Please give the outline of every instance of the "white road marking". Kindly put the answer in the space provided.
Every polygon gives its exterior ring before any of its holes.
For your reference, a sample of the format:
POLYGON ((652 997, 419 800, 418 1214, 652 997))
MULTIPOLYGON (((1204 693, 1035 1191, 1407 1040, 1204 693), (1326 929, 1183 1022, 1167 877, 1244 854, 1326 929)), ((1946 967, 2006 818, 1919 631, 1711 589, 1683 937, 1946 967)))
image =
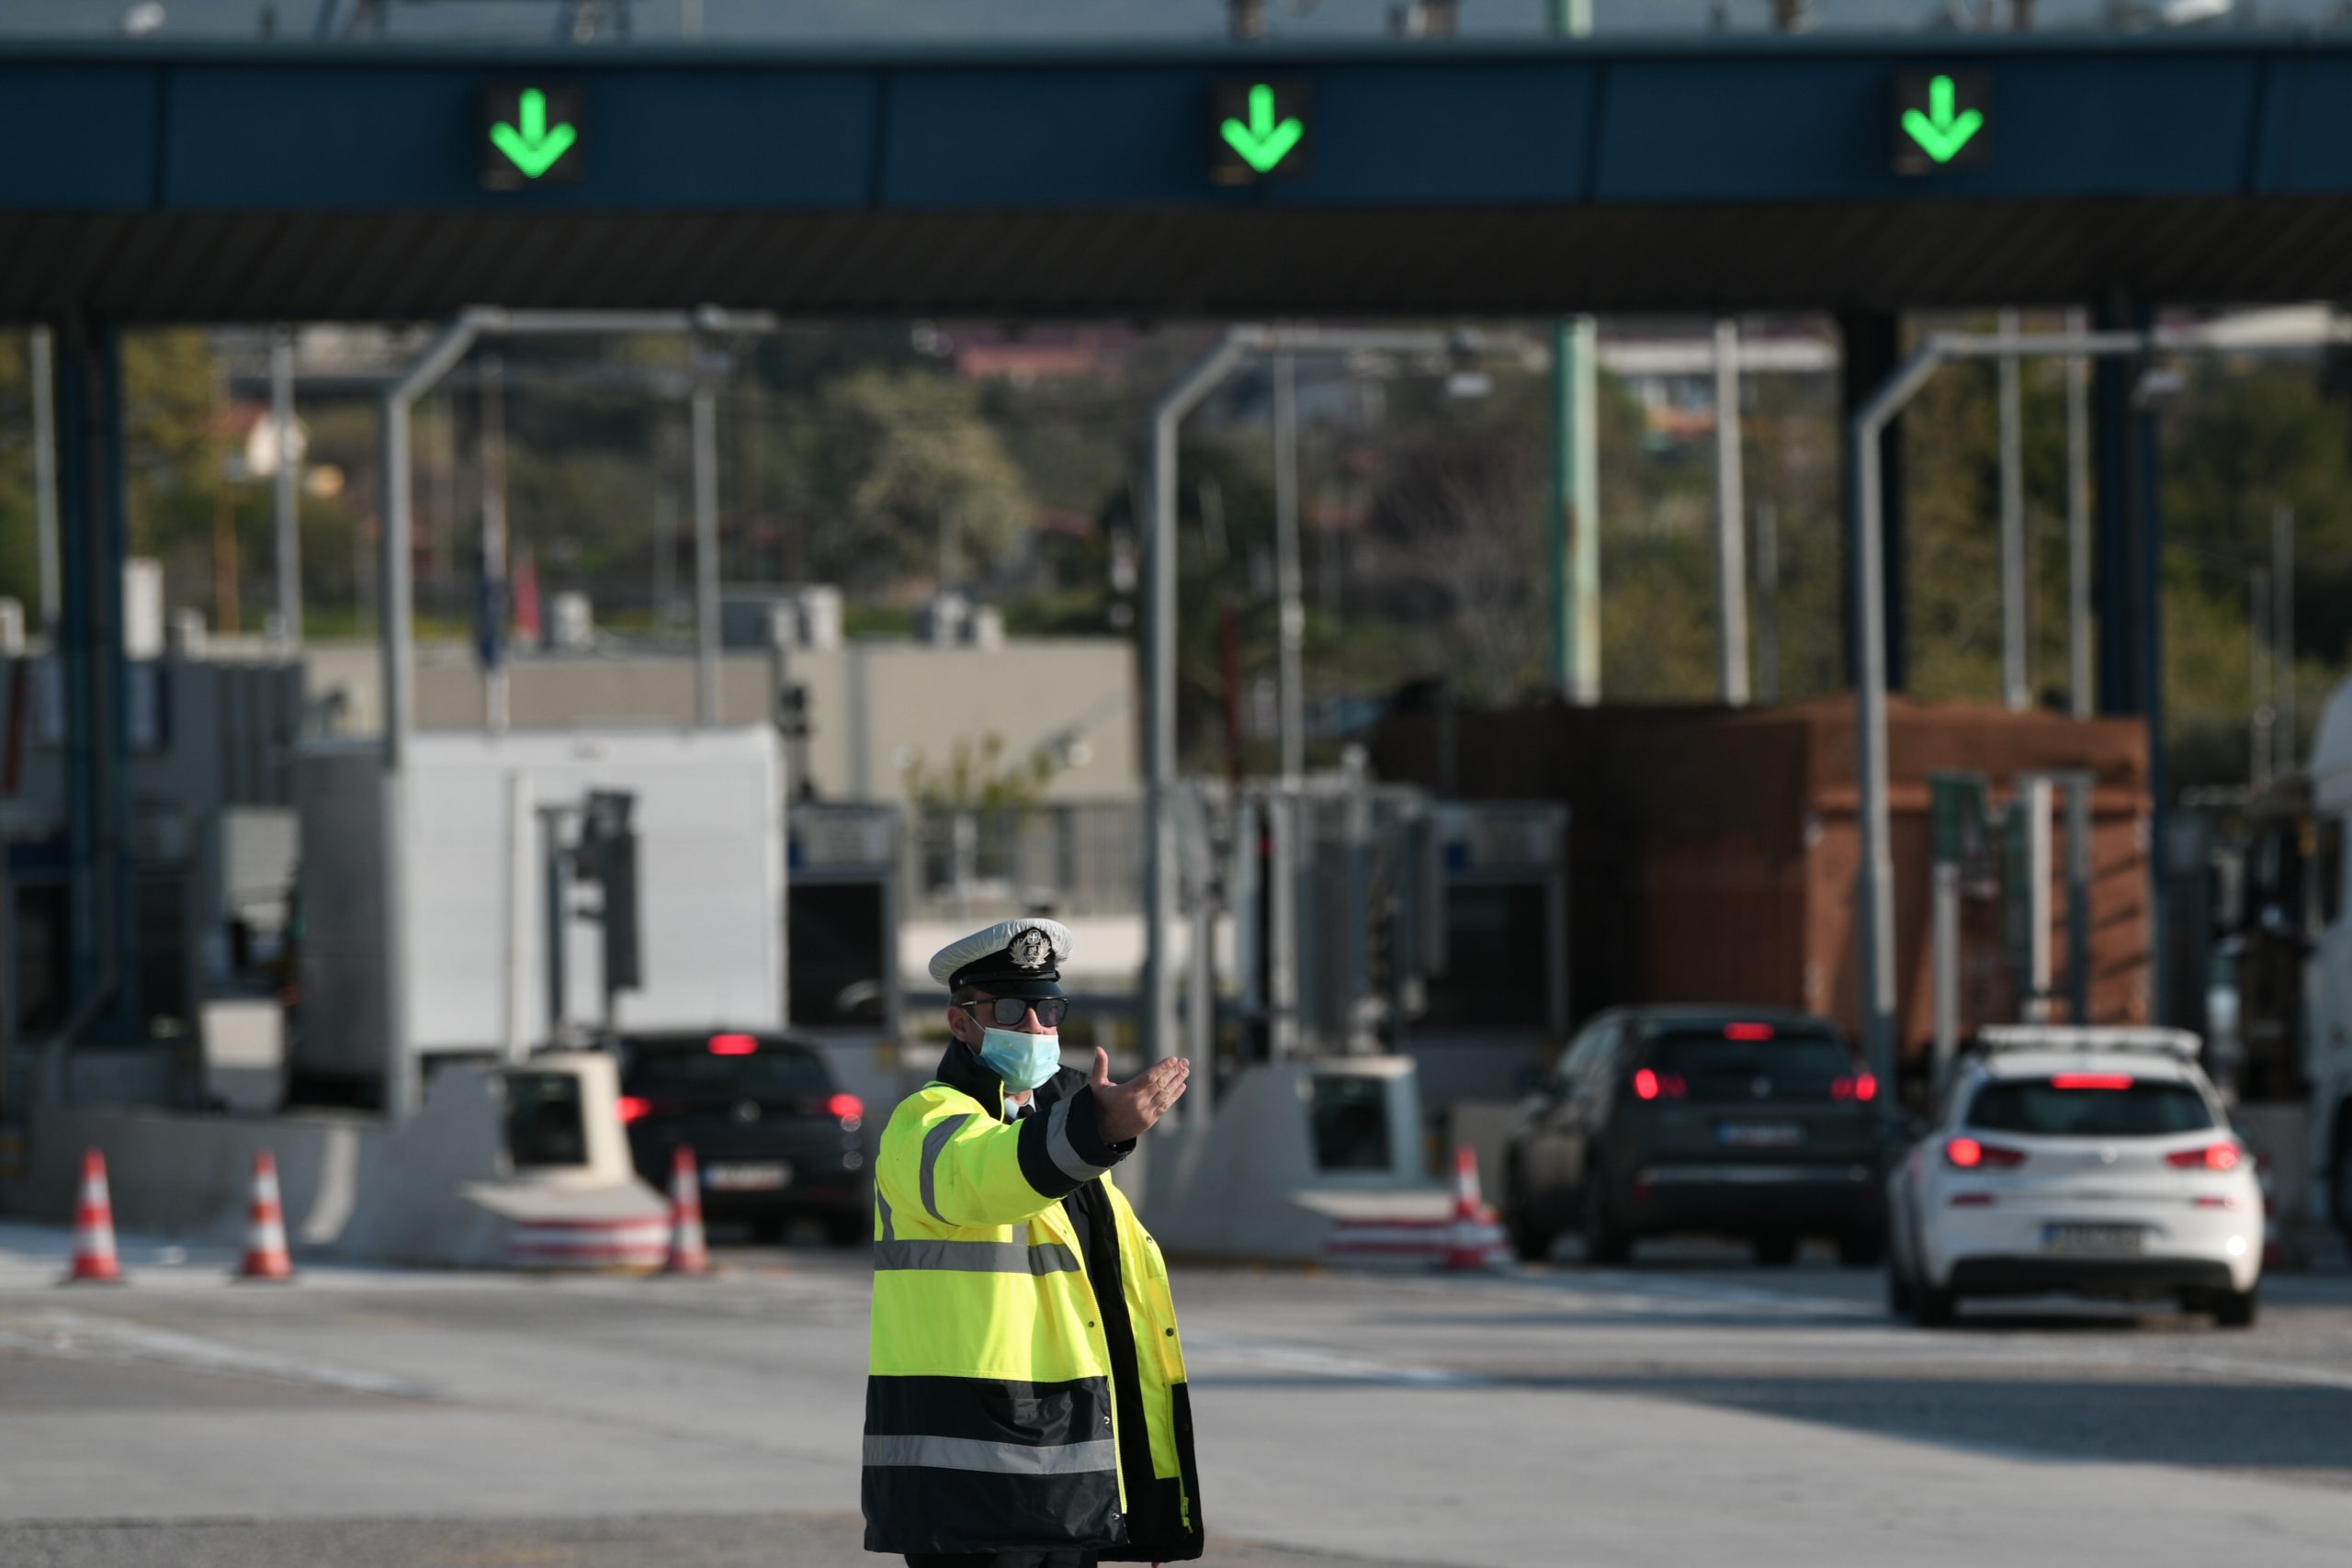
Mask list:
POLYGON ((1193 1333, 1184 1337, 1188 1360, 1236 1360, 1250 1366, 1332 1380, 1408 1385, 1464 1388, 1490 1386, 1492 1380, 1430 1368, 1340 1354, 1294 1343, 1193 1333))
POLYGON ((254 1376, 311 1387, 407 1399, 431 1398, 434 1392, 421 1384, 356 1368, 256 1350, 196 1336, 61 1309, 52 1309, 0 1324, 0 1348, 56 1359, 165 1365, 200 1371, 254 1376))

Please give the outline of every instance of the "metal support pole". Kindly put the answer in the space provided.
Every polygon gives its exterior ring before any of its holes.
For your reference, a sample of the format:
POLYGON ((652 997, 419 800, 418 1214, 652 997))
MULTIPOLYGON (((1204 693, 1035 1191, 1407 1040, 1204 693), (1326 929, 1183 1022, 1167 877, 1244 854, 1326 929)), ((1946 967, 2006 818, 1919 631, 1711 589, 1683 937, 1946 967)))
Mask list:
POLYGON ((1592 317, 1573 317, 1554 322, 1552 364, 1552 439, 1554 479, 1549 536, 1552 600, 1552 649, 1556 689, 1566 700, 1585 706, 1600 701, 1600 650, 1597 464, 1594 456, 1597 434, 1597 333, 1592 317))
MULTIPOLYGON (((2068 660, 2071 712, 2077 718, 2089 718, 2097 712, 2092 659, 2089 395, 2089 360, 2075 355, 2064 361, 2067 445, 2068 660)), ((2079 333, 2086 329, 2085 315, 2080 310, 2069 313, 2069 331, 2079 333)))
POLYGON ((719 551, 717 498, 716 389, 699 367, 691 400, 696 631, 695 692, 697 726, 714 728, 719 720, 719 551))
MULTIPOLYGON (((2002 604, 2003 701, 2010 711, 2023 711, 2031 705, 2028 629, 2028 565, 2023 487, 2020 365, 2015 354, 2004 354, 1997 362, 1999 438, 2000 571, 2002 604)), ((1999 313, 1999 335, 2007 341, 2018 336, 2018 313, 2011 309, 1999 313)))
POLYGON ((2019 804, 2026 829, 2026 924, 2028 967, 2024 1021, 2039 1023, 2050 1021, 2052 977, 2052 886, 2053 876, 2052 812, 2053 792, 2049 775, 2037 773, 2019 780, 2019 804))
POLYGON ((1929 1107, 1932 1111, 1957 1048, 1958 1022, 1960 867, 1956 863, 1939 858, 1932 867, 1931 956, 1933 999, 1933 1037, 1929 1107))
POLYGON ((485 728, 492 734, 504 733, 511 722, 510 650, 506 648, 507 592, 511 579, 509 537, 506 509, 507 486, 502 358, 487 354, 481 367, 481 533, 484 615, 492 618, 484 637, 485 647, 496 650, 484 671, 485 728))
POLYGON ((1767 706, 1780 701, 1780 660, 1778 637, 1778 596, 1780 582, 1777 535, 1777 509, 1770 501, 1759 502, 1755 508, 1755 575, 1756 621, 1757 700, 1767 706))
POLYGON ((562 1045, 568 1033, 568 950, 571 925, 570 913, 571 861, 564 837, 565 823, 573 807, 566 805, 538 806, 541 834, 543 921, 546 943, 544 975, 548 1019, 545 1038, 549 1045, 562 1045))
MULTIPOLYGON (((1887 652, 1882 531, 1884 501, 1879 436, 1947 357, 1997 357, 2019 352, 2015 338, 1937 334, 1857 405, 1847 426, 1853 482, 1849 515, 1857 702, 1857 760, 1860 847, 1857 883, 1857 920, 1860 938, 1861 1031, 1872 1069, 1892 1085, 1896 1060, 1894 910, 1889 823, 1885 704, 1887 652)), ((2058 334, 2034 341, 2024 352, 2052 355, 2115 355, 2142 353, 2160 340, 2153 331, 2058 334)), ((1890 1093, 1885 1103, 1891 1115, 1897 1099, 1890 1093)))
POLYGON ((62 582, 58 504, 57 438, 55 405, 54 340, 50 328, 37 325, 28 333, 28 361, 33 423, 32 463, 38 554, 40 626, 54 642, 61 623, 62 582))
POLYGON ((1856 916, 1860 936, 1860 1030, 1871 1071, 1889 1089, 1881 1101, 1891 1117, 1898 1104, 1894 895, 1887 802, 1888 773, 1886 721, 1887 649, 1882 527, 1883 503, 1880 437, 1887 423, 1940 364, 1941 355, 1931 342, 1857 407, 1850 420, 1849 449, 1854 468, 1849 551, 1856 671, 1860 850, 1856 916))
POLYGON ((1268 918, 1267 989, 1270 1060, 1281 1062, 1299 1055, 1301 1041, 1297 863, 1302 826, 1301 798, 1295 786, 1286 782, 1264 795, 1264 817, 1269 850, 1265 873, 1268 918))
POLYGON ((1718 695, 1726 705, 1742 706, 1749 701, 1744 485, 1742 464, 1738 322, 1735 319, 1724 316, 1713 323, 1713 361, 1715 419, 1715 529, 1718 695))
POLYGON ((2068 977, 2067 989, 2069 1021, 2079 1025, 2090 1023, 2091 930, 2091 884, 2093 863, 2092 774, 2074 773, 2065 776, 2068 977))
POLYGON ((278 633, 288 647, 300 647, 303 637, 299 521, 299 490, 300 464, 294 452, 294 344, 291 330, 282 327, 273 332, 269 355, 273 425, 277 468, 273 477, 275 546, 278 633))
POLYGON ((1169 950, 1170 928, 1178 917, 1172 812, 1176 776, 1175 694, 1178 434, 1182 417, 1225 378, 1258 340, 1233 331, 1157 400, 1152 415, 1151 499, 1143 554, 1144 594, 1146 818, 1145 897, 1146 946, 1140 1020, 1145 1059, 1157 1060, 1173 1054, 1177 1042, 1177 978, 1169 950))
POLYGON ((2270 621, 2273 659, 2272 702, 2276 713, 2274 729, 2276 747, 2274 772, 2280 776, 2295 773, 2300 743, 2296 685, 2296 653, 2294 622, 2294 513, 2291 506, 2282 502, 2273 505, 2271 580, 2274 600, 2270 621))
POLYGON ((1141 610, 1145 667, 1143 727, 1146 778, 1145 957, 1139 1021, 1145 1052, 1150 1060, 1165 1056, 1175 1048, 1177 981, 1169 949, 1170 935, 1178 915, 1175 853, 1168 805, 1175 782, 1175 649, 1178 434, 1182 419, 1239 365, 1255 354, 1347 351, 1446 352, 1496 341, 1475 333, 1441 333, 1419 330, 1297 328, 1274 330, 1251 326, 1231 328, 1212 350, 1187 370, 1155 401, 1150 420, 1150 488, 1143 528, 1141 610))
MULTIPOLYGON (((1575 315, 1554 321, 1551 378, 1552 491, 1548 534, 1552 620, 1552 664, 1556 690, 1567 702, 1590 706, 1600 701, 1600 561, 1597 448, 1597 331, 1594 317, 1575 315)), ((1591 0, 1548 0, 1548 29, 1555 37, 1586 37, 1592 31, 1591 0)))
POLYGON ((505 874, 502 879, 502 1058, 510 1063, 522 1061, 529 1052, 527 1001, 529 983, 526 934, 535 816, 534 781, 527 772, 517 768, 506 774, 505 874))
POLYGON ((1304 771, 1303 660, 1304 619, 1297 507, 1297 448, 1295 355, 1279 352, 1273 358, 1274 486, 1278 612, 1277 702, 1281 778, 1286 787, 1295 785, 1304 771))
POLYGON ((2275 717, 2272 685, 2276 651, 2269 622, 2272 596, 2268 570, 2257 566, 2248 575, 2249 638, 2248 781, 2250 790, 2258 795, 2270 787, 2276 746, 2273 731, 2275 717))

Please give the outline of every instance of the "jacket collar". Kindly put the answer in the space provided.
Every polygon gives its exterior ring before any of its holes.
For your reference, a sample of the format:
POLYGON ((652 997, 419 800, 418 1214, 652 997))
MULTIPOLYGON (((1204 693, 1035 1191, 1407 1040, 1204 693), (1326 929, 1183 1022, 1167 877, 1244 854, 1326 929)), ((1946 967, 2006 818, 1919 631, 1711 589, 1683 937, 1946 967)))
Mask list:
MULTIPOLYGON (((935 1079, 974 1099, 1001 1121, 1005 1113, 1004 1084, 967 1045, 951 1038, 935 1074, 935 1079)), ((1064 1066, 1035 1090, 1033 1105, 1041 1111, 1087 1086, 1089 1076, 1076 1069, 1064 1066)))

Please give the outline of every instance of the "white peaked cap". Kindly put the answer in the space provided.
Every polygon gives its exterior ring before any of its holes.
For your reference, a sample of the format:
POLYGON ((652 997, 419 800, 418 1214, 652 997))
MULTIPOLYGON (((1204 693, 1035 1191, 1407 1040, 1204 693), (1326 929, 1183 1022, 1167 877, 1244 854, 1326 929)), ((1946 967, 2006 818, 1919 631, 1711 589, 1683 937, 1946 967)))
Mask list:
POLYGON ((1035 971, 1043 977, 1050 977, 1072 953, 1072 934, 1067 927, 1050 919, 1026 917, 1000 921, 944 947, 930 959, 929 971, 935 983, 950 987, 955 974, 979 961, 1009 953, 1008 968, 1035 971), (1042 945, 1033 939, 1013 953, 1015 942, 1029 931, 1040 933, 1044 939, 1042 945))

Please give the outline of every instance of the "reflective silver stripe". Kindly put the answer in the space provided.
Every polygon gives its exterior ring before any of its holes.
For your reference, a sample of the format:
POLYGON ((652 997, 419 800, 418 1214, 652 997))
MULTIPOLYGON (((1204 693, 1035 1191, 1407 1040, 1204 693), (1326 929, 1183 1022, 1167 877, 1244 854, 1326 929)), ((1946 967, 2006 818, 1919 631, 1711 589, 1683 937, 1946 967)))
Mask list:
POLYGON ((946 1145, 971 1118, 973 1113, 968 1112, 941 1120, 925 1133, 920 1171, 920 1193, 924 1208, 942 1224, 953 1224, 938 1209, 935 1200, 935 1166, 946 1145))
POLYGON ((875 1244, 874 1266, 877 1271, 922 1269, 967 1272, 997 1272, 1039 1276, 1080 1270, 1073 1251, 1059 1243, 1047 1243, 1033 1247, 1016 1243, 945 1240, 885 1240, 875 1244))
POLYGON ((1020 1475, 1047 1475, 1116 1472, 1116 1440, 1107 1438, 1058 1446, 1035 1446, 933 1436, 868 1435, 864 1439, 864 1462, 869 1466, 911 1466, 1020 1475))
POLYGON ((1046 1134, 1047 1151, 1054 1163, 1065 1175, 1081 1183, 1099 1178, 1110 1168, 1090 1164, 1078 1154, 1069 1135, 1068 1122, 1071 1100, 1066 1099, 1057 1101, 1048 1113, 1046 1134))
POLYGON ((887 1243, 895 1240, 892 1212, 886 1197, 882 1194, 877 1186, 875 1196, 880 1222, 881 1241, 887 1243))

